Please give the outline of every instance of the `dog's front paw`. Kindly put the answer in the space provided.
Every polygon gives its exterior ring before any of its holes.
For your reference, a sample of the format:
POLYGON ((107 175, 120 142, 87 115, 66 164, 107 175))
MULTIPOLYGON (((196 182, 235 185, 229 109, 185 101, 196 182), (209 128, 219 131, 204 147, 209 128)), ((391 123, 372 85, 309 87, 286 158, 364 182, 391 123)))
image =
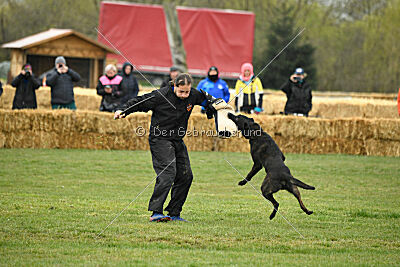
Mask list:
POLYGON ((239 181, 238 185, 242 186, 246 184, 248 182, 246 180, 242 180, 240 181, 239 181))

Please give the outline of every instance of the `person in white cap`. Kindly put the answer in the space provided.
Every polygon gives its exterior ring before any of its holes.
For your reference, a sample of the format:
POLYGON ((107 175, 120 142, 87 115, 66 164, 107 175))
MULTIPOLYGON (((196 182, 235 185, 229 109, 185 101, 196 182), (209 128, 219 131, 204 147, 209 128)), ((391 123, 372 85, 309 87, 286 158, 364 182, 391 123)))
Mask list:
POLYGON ((46 84, 51 87, 51 101, 52 109, 56 109, 65 108, 69 109, 76 110, 76 104, 75 106, 73 87, 73 82, 78 82, 81 78, 79 74, 67 66, 65 58, 60 56, 55 59, 55 68, 47 74, 46 79, 46 84))
POLYGON ((290 77, 288 81, 283 84, 280 89, 285 93, 287 97, 287 101, 284 110, 284 115, 290 115, 307 116, 312 108, 312 96, 311 89, 310 85, 305 81, 306 76, 307 76, 303 69, 299 67, 295 71, 290 77))

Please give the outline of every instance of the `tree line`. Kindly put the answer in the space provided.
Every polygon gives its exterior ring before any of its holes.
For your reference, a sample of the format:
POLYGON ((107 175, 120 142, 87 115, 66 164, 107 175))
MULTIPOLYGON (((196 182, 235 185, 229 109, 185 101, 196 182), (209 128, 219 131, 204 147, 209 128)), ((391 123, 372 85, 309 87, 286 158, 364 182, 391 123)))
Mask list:
MULTIPOLYGON (((172 2, 176 5, 199 7, 246 10, 256 13, 253 59, 255 73, 259 73, 265 87, 277 89, 297 66, 303 66, 313 86, 313 90, 331 91, 396 92, 400 86, 400 44, 400 0, 289 0, 285 1, 275 0, 221 0, 217 1, 205 0, 136 0, 131 2, 153 4, 172 2), (298 33, 305 29, 291 45, 264 70, 265 65, 298 33)), ((4 43, 52 28, 70 28, 97 39, 95 28, 98 23, 100 0, 3 0, 0 4, 0 43, 4 43)), ((9 60, 9 51, 0 48, 0 61, 9 60)))

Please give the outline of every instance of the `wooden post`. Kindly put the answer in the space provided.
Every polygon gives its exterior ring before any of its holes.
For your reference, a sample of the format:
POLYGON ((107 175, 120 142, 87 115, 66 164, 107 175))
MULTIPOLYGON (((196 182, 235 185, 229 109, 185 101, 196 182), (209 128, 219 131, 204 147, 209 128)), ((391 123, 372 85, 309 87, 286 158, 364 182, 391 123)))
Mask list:
POLYGON ((18 49, 12 49, 11 52, 11 56, 10 71, 12 78, 16 77, 21 71, 22 67, 24 63, 24 54, 22 50, 18 49))
POLYGON ((92 75, 92 80, 90 86, 90 88, 95 88, 97 83, 98 75, 99 77, 98 68, 99 70, 98 65, 98 59, 96 58, 93 59, 94 62, 92 71, 93 77, 92 75))

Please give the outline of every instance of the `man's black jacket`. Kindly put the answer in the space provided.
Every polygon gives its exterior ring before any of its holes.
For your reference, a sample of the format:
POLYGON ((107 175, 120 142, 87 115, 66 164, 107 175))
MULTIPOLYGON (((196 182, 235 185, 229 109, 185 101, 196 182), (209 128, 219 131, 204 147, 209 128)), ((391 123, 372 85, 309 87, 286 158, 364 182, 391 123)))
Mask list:
POLYGON ((287 101, 284 109, 285 113, 300 113, 308 115, 308 114, 312 107, 312 98, 311 89, 308 83, 305 81, 302 83, 297 82, 295 83, 289 80, 280 88, 287 96, 287 101))
POLYGON ((51 104, 69 104, 74 101, 73 82, 78 82, 81 78, 79 74, 70 68, 68 69, 67 73, 61 73, 63 74, 58 73, 56 67, 52 71, 47 74, 46 80, 46 84, 51 87, 51 104))
POLYGON ((27 108, 32 109, 36 109, 37 107, 36 95, 35 90, 40 87, 40 81, 33 76, 33 74, 28 76, 20 74, 15 77, 11 83, 12 86, 17 88, 14 97, 12 109, 22 109, 27 108))
POLYGON ((188 121, 194 106, 195 105, 200 105, 206 99, 204 94, 192 87, 189 97, 185 99, 181 99, 176 96, 171 86, 167 86, 151 92, 142 96, 138 96, 128 101, 123 107, 124 109, 131 107, 128 112, 124 113, 127 115, 137 111, 146 112, 150 110, 153 111, 151 120, 150 131, 150 137, 179 140, 185 136, 187 128, 188 121))

